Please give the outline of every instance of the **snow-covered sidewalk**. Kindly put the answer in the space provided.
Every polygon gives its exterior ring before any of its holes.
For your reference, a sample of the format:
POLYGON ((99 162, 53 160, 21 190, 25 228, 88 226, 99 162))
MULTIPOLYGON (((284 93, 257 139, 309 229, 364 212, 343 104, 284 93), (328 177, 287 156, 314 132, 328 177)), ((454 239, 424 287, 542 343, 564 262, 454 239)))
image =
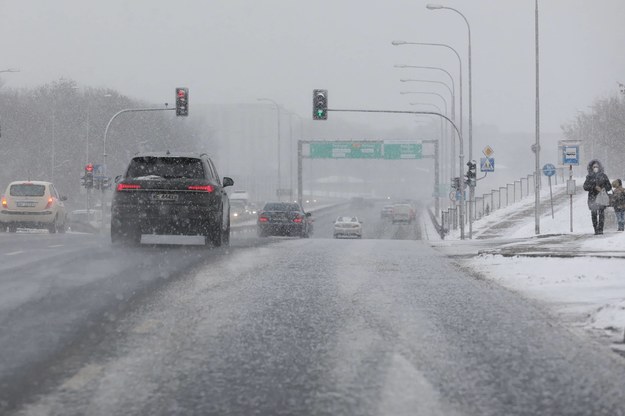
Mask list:
POLYGON ((578 187, 573 204, 573 233, 570 232, 570 211, 568 198, 561 198, 552 220, 550 207, 540 218, 540 234, 536 237, 533 211, 522 220, 506 221, 520 212, 527 212, 534 200, 529 198, 494 213, 490 216, 474 223, 475 236, 486 234, 489 229, 496 225, 500 231, 498 237, 486 240, 431 242, 448 255, 456 255, 463 266, 482 276, 543 304, 565 323, 588 330, 602 340, 612 343, 622 343, 625 326, 625 233, 616 232, 612 209, 606 210, 606 226, 604 235, 595 236, 586 202, 587 194, 578 187))

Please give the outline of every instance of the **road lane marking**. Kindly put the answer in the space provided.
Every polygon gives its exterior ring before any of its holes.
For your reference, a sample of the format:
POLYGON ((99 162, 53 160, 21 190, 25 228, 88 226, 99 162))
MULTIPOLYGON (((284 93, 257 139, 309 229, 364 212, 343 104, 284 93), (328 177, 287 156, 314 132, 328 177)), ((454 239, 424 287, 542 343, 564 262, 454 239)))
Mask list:
POLYGON ((159 325, 161 324, 161 320, 147 319, 135 326, 132 330, 134 333, 143 334, 147 334, 153 332, 158 329, 159 325))
POLYGON ((16 252, 4 253, 4 255, 9 256, 20 254, 25 252, 23 251, 14 251, 16 252))
POLYGON ((52 248, 62 247, 65 245, 63 244, 58 244, 56 245, 50 245, 47 247, 52 248))
POLYGON ((94 379, 99 375, 103 368, 101 365, 89 364, 82 368, 75 374, 70 378, 63 383, 60 388, 62 390, 77 390, 81 389, 90 381, 94 379))

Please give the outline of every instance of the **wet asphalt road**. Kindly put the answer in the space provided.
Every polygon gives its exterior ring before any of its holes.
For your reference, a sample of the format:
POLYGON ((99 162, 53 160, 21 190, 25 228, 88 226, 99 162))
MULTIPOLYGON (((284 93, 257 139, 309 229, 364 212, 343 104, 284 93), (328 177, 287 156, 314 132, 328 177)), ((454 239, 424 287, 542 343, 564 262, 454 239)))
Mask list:
POLYGON ((0 237, 0 255, 10 258, 2 268, 2 318, 0 386, 5 413, 31 415, 191 414, 344 415, 615 415, 624 414, 625 368, 623 360, 590 340, 553 322, 541 308, 494 284, 468 275, 420 240, 419 226, 385 225, 378 218, 379 207, 348 210, 364 219, 364 240, 332 240, 330 218, 347 212, 334 213, 316 218, 314 239, 235 239, 230 250, 143 247, 121 251, 92 236, 36 236, 37 247, 27 252, 41 260, 19 265, 20 253, 8 255, 6 250, 22 251, 24 247, 0 237), (103 276, 89 276, 88 267, 100 269, 103 276), (68 247, 52 247, 65 239, 68 247))

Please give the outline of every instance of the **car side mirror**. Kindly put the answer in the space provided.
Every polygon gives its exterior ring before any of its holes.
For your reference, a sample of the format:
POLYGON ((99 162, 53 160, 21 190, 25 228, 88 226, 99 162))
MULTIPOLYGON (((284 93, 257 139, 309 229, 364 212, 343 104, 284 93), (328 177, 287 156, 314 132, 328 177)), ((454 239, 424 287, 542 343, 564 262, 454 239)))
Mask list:
POLYGON ((228 177, 223 177, 223 187, 233 186, 234 184, 234 182, 232 178, 228 177))
POLYGON ((60 200, 62 201, 66 201, 68 199, 67 196, 60 196, 60 200))
POLYGON ((312 215, 312 213, 308 212, 306 212, 305 216, 307 217, 311 217, 312 215))
POLYGON ((117 175, 114 180, 116 182, 114 183, 119 183, 121 181, 122 177, 122 175, 117 175))

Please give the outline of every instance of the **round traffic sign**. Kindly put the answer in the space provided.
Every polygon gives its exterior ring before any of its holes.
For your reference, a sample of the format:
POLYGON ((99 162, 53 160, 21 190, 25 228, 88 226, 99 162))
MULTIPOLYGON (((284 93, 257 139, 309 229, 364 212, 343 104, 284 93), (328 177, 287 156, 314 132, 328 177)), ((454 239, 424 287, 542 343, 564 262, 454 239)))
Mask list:
POLYGON ((543 174, 549 177, 555 175, 556 171, 556 167, 552 164, 548 163, 543 166, 543 174))

